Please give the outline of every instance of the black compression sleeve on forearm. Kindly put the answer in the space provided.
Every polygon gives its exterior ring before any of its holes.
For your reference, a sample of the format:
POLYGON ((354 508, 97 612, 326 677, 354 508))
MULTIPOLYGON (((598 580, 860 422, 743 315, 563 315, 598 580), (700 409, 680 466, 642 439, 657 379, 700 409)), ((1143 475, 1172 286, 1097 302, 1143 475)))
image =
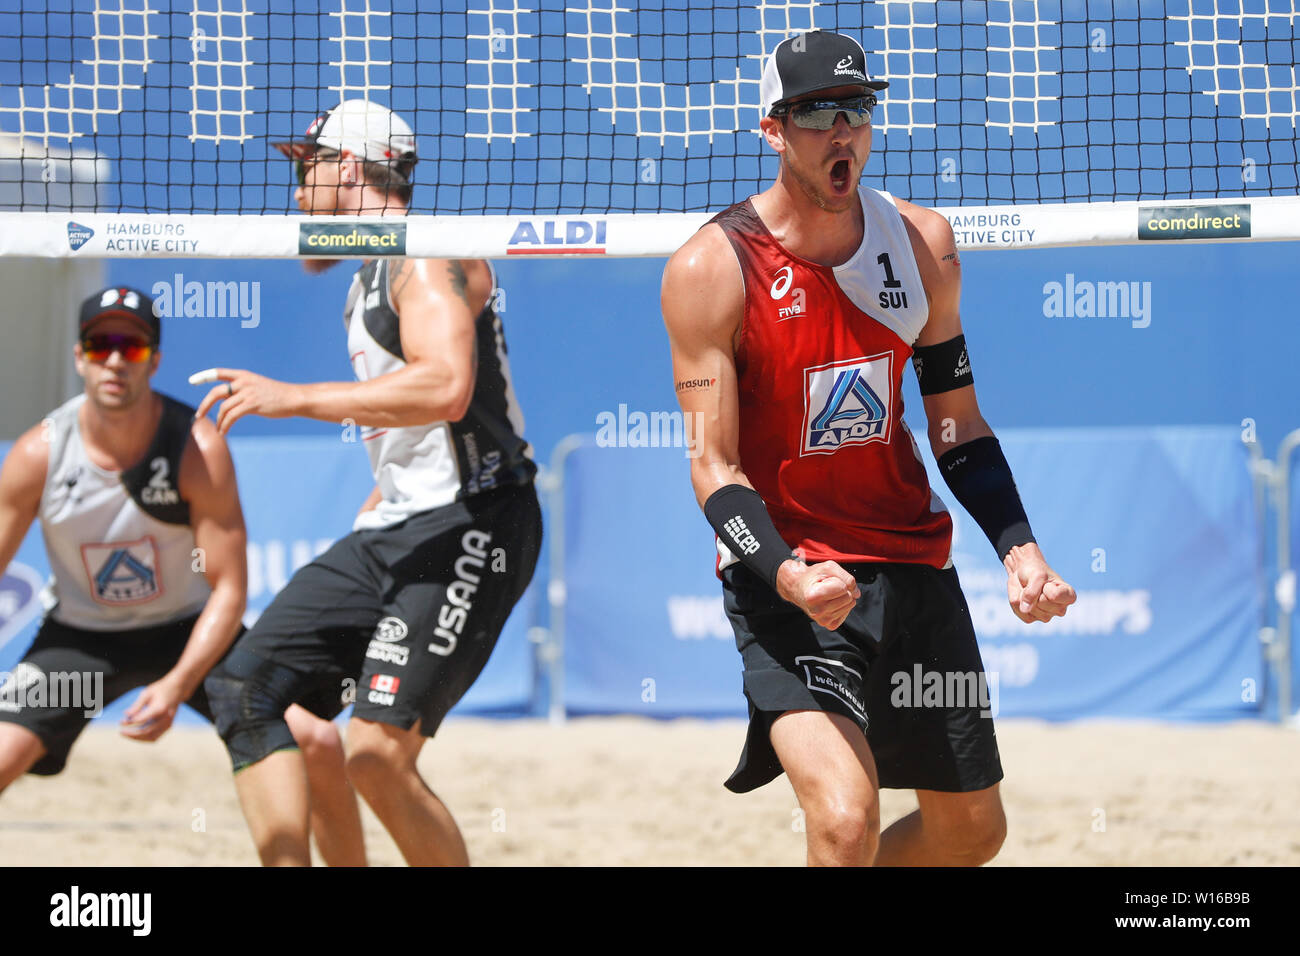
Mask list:
POLYGON ((764 579, 775 589, 778 569, 783 562, 794 557, 793 551, 782 538, 773 523, 761 496, 752 489, 739 484, 729 484, 711 494, 704 504, 703 511, 710 524, 728 548, 740 562, 764 579))
POLYGON ((938 461, 944 479, 960 503, 986 534, 1001 560, 1015 546, 1035 541, 1009 466, 995 436, 985 436, 965 443, 945 453, 938 461))

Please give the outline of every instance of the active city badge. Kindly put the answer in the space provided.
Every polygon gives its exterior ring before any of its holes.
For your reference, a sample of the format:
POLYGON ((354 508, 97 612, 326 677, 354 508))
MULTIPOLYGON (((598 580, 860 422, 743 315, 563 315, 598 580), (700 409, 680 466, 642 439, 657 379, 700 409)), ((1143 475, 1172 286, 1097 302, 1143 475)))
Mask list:
POLYGON ((89 241, 94 235, 94 229, 70 220, 67 224, 67 234, 69 246, 72 251, 77 251, 89 241))

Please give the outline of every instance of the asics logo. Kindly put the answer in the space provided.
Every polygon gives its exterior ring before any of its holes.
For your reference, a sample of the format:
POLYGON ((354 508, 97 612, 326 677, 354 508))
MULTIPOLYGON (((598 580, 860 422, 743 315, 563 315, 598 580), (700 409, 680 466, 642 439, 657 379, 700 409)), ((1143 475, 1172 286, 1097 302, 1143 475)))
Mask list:
POLYGON ((778 271, 770 291, 771 298, 775 300, 779 299, 785 296, 789 290, 793 280, 793 271, 791 266, 785 266, 778 271))

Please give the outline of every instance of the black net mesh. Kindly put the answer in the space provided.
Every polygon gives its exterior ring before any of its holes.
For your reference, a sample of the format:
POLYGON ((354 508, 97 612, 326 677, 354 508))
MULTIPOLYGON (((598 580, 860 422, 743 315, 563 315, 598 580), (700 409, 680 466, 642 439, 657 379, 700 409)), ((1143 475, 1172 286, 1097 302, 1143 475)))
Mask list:
POLYGON ((931 2, 631 3, 624 0, 473 0, 432 5, 414 0, 325 0, 313 11, 273 12, 265 0, 196 0, 168 9, 161 0, 10 0, 0 12, 0 207, 28 211, 75 208, 103 212, 282 213, 292 208, 293 169, 268 143, 301 135, 316 115, 346 98, 368 98, 397 110, 416 131, 419 155, 413 213, 704 212, 763 188, 775 173, 775 157, 756 135, 762 54, 790 34, 814 27, 848 32, 864 43, 872 73, 891 80, 877 111, 868 182, 927 205, 1297 194, 1297 13, 1293 2, 931 2))

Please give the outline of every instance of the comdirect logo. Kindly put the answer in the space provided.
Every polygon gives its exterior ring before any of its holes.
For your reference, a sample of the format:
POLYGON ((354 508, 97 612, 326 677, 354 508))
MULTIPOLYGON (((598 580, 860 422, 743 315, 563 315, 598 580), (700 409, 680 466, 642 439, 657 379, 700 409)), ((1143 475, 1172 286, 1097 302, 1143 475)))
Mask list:
POLYGON ((406 253, 406 223, 383 224, 373 223, 314 223, 304 222, 299 224, 299 254, 327 254, 337 256, 355 255, 362 256, 400 256, 406 253))
POLYGON ((518 223, 507 245, 507 255, 538 254, 605 254, 607 220, 561 219, 530 220, 525 218, 518 223))
POLYGON ((1139 207, 1138 239, 1143 240, 1168 240, 1246 238, 1251 237, 1250 204, 1159 206, 1139 207))

